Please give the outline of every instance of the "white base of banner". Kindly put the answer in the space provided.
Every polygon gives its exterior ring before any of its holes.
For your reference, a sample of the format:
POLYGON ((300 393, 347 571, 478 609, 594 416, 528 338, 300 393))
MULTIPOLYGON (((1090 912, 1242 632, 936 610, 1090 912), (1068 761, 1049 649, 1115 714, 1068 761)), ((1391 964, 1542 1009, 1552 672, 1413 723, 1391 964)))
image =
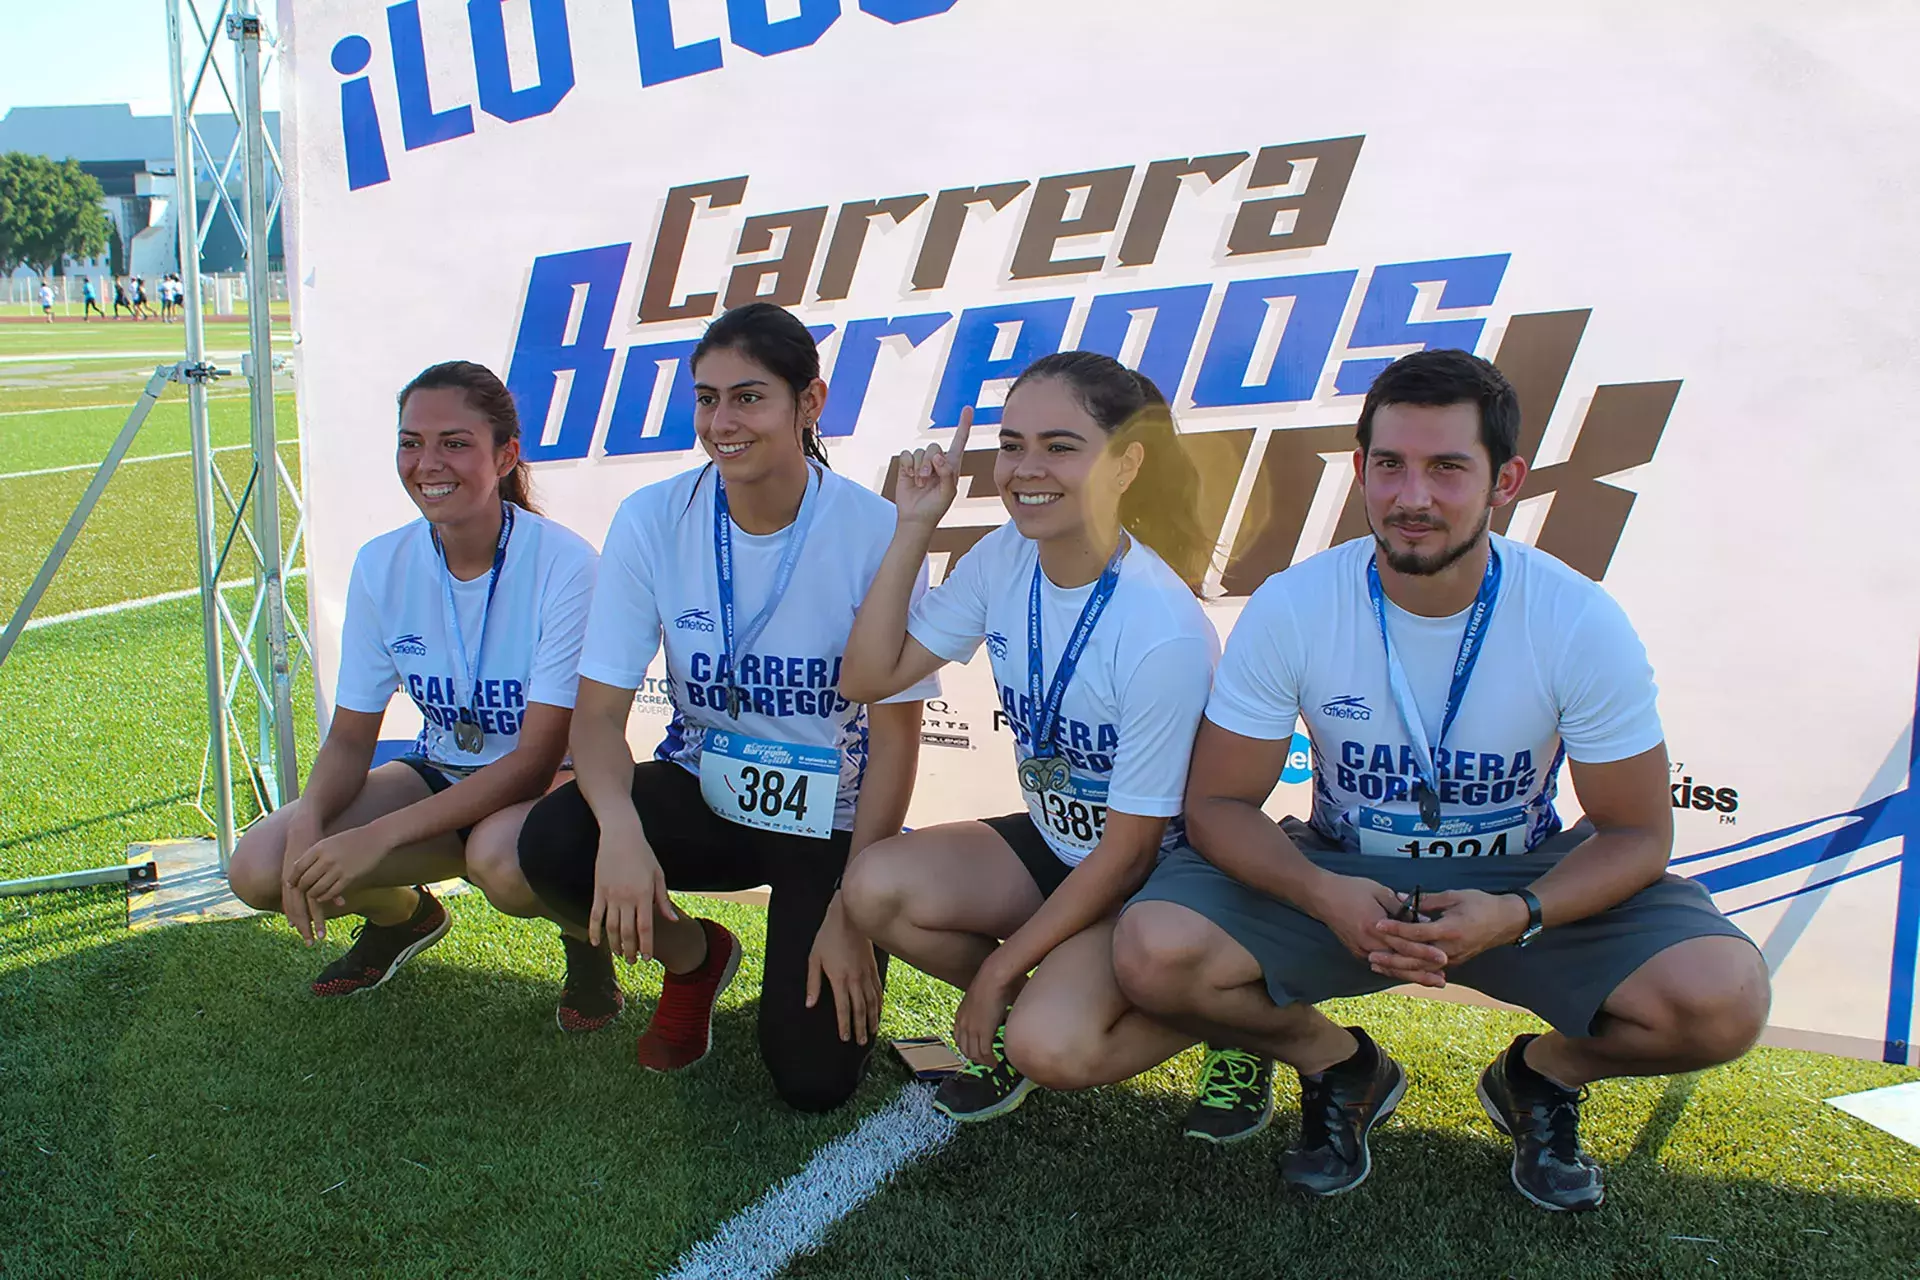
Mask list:
POLYGON ((1830 1104, 1916 1147, 1920 1147, 1920 1081, 1829 1099, 1830 1104))

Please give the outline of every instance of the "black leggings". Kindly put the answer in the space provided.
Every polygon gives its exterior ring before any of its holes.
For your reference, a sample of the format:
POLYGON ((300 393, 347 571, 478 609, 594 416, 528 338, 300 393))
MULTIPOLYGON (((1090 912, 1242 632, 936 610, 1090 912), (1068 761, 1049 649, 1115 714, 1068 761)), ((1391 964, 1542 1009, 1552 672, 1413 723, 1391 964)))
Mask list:
MULTIPOLYGON (((644 831, 671 890, 736 891, 765 884, 771 887, 758 1022, 759 1048, 779 1096, 796 1109, 815 1112, 833 1109, 848 1099, 861 1082, 872 1046, 840 1039, 832 992, 826 983, 814 1008, 805 1005, 808 958, 849 853, 850 833, 837 831, 827 840, 773 833, 735 824, 713 814, 702 799, 698 778, 676 764, 653 761, 636 765, 631 794, 644 831)), ((584 927, 593 899, 600 827, 575 782, 569 782, 546 795, 527 816, 518 843, 520 866, 530 886, 550 909, 584 927)), ((888 957, 882 951, 877 956, 883 985, 888 957)))

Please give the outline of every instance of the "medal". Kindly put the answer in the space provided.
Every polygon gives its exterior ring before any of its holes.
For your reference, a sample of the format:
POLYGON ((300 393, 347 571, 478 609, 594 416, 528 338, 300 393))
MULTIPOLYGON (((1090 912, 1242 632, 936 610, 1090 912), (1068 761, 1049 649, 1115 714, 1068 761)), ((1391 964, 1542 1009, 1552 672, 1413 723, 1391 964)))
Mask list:
POLYGON ((1022 787, 1035 793, 1064 792, 1071 786, 1071 769, 1066 759, 1058 757, 1052 740, 1065 694, 1099 619, 1116 588, 1125 547, 1124 539, 1114 552, 1082 610, 1063 652, 1049 687, 1042 693, 1042 570, 1036 561, 1029 592, 1029 703, 1035 710, 1031 733, 1033 754, 1018 767, 1022 787))
POLYGON ((1043 795, 1052 791, 1064 792, 1070 787, 1071 773, 1067 760, 1057 757, 1035 757, 1025 759, 1019 766, 1019 780, 1024 789, 1043 795))
POLYGON ((472 655, 468 655, 453 593, 451 569, 447 566, 437 530, 432 532, 434 546, 441 552, 443 599, 449 632, 467 676, 467 698, 463 701, 460 717, 452 727, 455 747, 469 756, 483 751, 485 737, 474 706, 479 690, 478 669, 484 645, 488 616, 504 563, 514 523, 513 507, 503 500, 501 529, 492 566, 477 644, 472 655))

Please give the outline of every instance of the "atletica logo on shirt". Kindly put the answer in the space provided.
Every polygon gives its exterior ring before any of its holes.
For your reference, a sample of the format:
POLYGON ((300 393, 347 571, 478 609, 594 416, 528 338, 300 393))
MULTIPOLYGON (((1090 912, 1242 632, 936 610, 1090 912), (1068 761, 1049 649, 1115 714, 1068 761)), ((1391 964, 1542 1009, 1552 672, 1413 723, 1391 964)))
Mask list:
POLYGON ((1320 709, 1322 714, 1332 717, 1353 720, 1366 721, 1371 719, 1371 709, 1366 706, 1361 695, 1344 695, 1335 698, 1322 705, 1320 709))
POLYGON ((1008 649, 1008 641, 1005 635, 994 631, 987 631, 984 637, 985 643, 991 657, 995 659, 1004 659, 1008 649))
POLYGON ((715 630, 715 623, 709 610, 695 607, 684 610, 675 618, 675 627, 685 630, 696 630, 710 633, 715 630))
POLYGON ((422 636, 416 633, 408 633, 393 640, 389 647, 392 653, 416 656, 425 656, 428 650, 422 636))

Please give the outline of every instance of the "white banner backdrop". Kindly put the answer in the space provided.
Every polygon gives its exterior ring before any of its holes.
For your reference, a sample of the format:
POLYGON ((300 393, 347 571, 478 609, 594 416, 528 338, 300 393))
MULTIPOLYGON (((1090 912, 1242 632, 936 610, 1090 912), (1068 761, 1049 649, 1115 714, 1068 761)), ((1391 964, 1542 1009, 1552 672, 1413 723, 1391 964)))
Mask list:
MULTIPOLYGON (((1775 1040, 1911 1063, 1920 918, 1920 800, 1912 788, 1920 587, 1899 523, 1920 497, 1920 437, 1897 416, 1920 400, 1911 209, 1920 192, 1920 16, 1899 5, 1535 3, 1481 0, 1445 7, 1107 0, 406 0, 303 0, 283 7, 296 347, 309 500, 312 621, 327 712, 348 571, 358 545, 416 514, 391 470, 395 390, 430 362, 469 357, 504 372, 520 403, 542 504, 596 542, 627 492, 696 464, 686 352, 722 305, 761 295, 794 307, 819 332, 832 395, 824 422, 835 469, 884 491, 893 454, 935 439, 975 399, 992 422, 1008 378, 1039 353, 1086 345, 1135 361, 1170 391, 1208 466, 1203 515, 1222 535, 1214 614, 1223 634, 1263 577, 1362 530, 1347 463, 1361 391, 1389 357, 1424 346, 1465 346, 1497 360, 1521 390, 1533 476, 1507 530, 1603 580, 1638 625, 1656 665, 1674 769, 1678 871, 1703 879, 1776 967, 1775 1040)), ((982 656, 929 709, 914 823, 1017 808, 1008 743, 982 656)), ((942 563, 1003 517, 982 450, 935 558, 942 563)), ((632 738, 650 750, 665 719, 664 685, 641 690, 632 738)), ((1303 766, 1275 792, 1273 811, 1306 811, 1303 766)), ((412 707, 399 700, 387 734, 411 732, 412 707)))

